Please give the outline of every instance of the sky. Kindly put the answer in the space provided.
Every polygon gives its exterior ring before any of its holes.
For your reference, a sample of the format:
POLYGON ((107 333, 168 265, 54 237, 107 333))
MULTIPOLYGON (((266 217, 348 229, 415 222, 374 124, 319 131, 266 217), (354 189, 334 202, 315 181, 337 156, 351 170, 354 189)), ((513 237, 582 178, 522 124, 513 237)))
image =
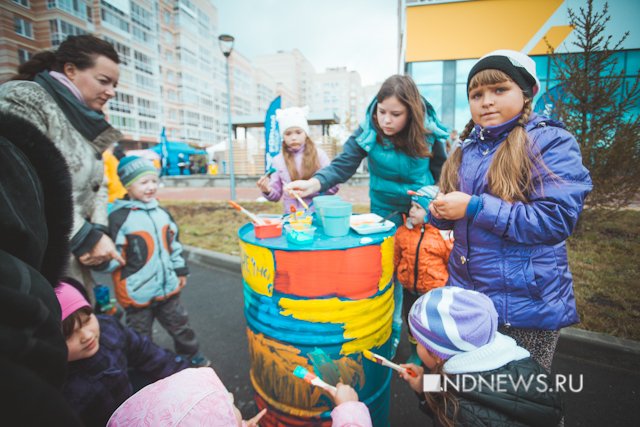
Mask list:
POLYGON ((360 74, 363 86, 381 82, 391 75, 397 73, 398 40, 397 19, 397 0, 212 0, 218 11, 218 27, 221 34, 226 33, 235 37, 235 49, 250 60, 258 55, 275 53, 280 50, 289 51, 296 48, 305 56, 314 67, 316 72, 322 72, 328 67, 346 66, 349 71, 356 71, 360 74))

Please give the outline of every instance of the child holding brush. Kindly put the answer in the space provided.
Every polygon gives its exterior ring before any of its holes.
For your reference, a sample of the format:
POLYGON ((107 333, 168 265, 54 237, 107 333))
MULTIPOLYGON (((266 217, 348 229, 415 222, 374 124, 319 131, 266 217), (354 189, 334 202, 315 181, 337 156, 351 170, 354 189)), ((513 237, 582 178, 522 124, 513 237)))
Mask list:
MULTIPOLYGON (((291 205, 297 210, 304 208, 300 201, 283 191, 283 187, 291 181, 303 179, 308 179, 320 169, 330 164, 327 154, 321 149, 315 146, 314 142, 309 137, 309 128, 306 116, 308 108, 291 107, 286 109, 277 109, 276 116, 280 131, 283 137, 281 153, 273 159, 273 168, 275 172, 266 174, 258 180, 257 185, 267 200, 276 201, 283 199, 285 215, 291 212, 291 205)), ((318 192, 303 197, 304 202, 308 205, 318 192)), ((335 194, 338 190, 338 186, 333 186, 323 194, 335 194)))
POLYGON ((419 396, 422 410, 435 419, 435 425, 494 426, 501 425, 557 426, 561 418, 562 410, 560 397, 544 368, 531 357, 529 351, 517 345, 514 339, 498 332, 498 315, 490 298, 478 292, 457 287, 448 286, 431 291, 420 297, 413 306, 409 314, 409 327, 417 342, 418 355, 431 374, 439 375, 444 390, 424 393, 423 367, 412 364, 401 365, 418 373, 416 377, 401 372, 401 376, 419 396), (494 384, 494 390, 485 384, 494 384), (450 384, 460 384, 457 389, 450 384), (481 382, 486 387, 478 387, 481 382))

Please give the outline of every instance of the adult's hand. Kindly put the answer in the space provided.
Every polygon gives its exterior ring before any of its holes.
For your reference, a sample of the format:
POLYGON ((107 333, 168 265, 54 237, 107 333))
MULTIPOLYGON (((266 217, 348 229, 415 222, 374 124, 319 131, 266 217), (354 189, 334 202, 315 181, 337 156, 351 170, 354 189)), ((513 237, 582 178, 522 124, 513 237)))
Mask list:
POLYGON ((121 265, 125 265, 125 261, 117 251, 114 243, 107 235, 103 235, 89 252, 82 255, 78 258, 79 262, 87 266, 95 266, 114 259, 121 265))
POLYGON ((470 195, 459 191, 455 191, 439 197, 432 201, 430 208, 431 213, 438 219, 453 220, 459 220, 465 216, 468 204, 471 199, 470 195))
POLYGON ((262 176, 257 182, 257 186, 263 193, 267 194, 271 192, 270 179, 270 177, 266 176, 262 176))
POLYGON ((299 180, 293 181, 285 185, 284 189, 288 194, 293 195, 292 193, 295 192, 301 197, 306 197, 312 194, 316 193, 320 191, 321 187, 320 181, 316 178, 311 178, 308 180, 299 180))

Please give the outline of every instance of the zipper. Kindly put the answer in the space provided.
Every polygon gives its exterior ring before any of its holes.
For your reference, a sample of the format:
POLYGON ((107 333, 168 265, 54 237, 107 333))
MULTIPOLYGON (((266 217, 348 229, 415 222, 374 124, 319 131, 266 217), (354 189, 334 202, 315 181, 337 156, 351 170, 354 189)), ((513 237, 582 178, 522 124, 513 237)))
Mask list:
POLYGON ((419 262, 420 246, 424 236, 425 228, 424 224, 422 224, 421 229, 421 233, 416 249, 414 268, 414 283, 413 285, 414 295, 418 295, 417 288, 417 284, 419 269, 419 262))
POLYGON ((165 265, 162 258, 161 247, 162 249, 162 241, 161 236, 159 236, 158 230, 154 221, 150 213, 147 209, 144 209, 148 216, 153 226, 157 241, 155 243, 157 247, 157 251, 159 260, 162 267, 162 272, 163 276, 162 285, 164 296, 166 297, 167 293, 166 292, 166 278, 165 265))

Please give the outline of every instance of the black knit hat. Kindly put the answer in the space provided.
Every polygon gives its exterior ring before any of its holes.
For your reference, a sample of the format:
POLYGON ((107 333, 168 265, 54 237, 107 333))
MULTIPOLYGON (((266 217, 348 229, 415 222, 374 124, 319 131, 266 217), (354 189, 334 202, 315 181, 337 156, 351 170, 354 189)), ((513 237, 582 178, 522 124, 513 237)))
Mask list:
POLYGON ((492 69, 500 70, 509 76, 523 91, 527 97, 532 98, 537 94, 540 88, 540 84, 536 75, 536 66, 534 61, 528 56, 520 52, 508 50, 497 50, 486 55, 478 60, 478 61, 472 68, 469 74, 467 82, 467 94, 469 90, 469 85, 474 75, 483 70, 492 69))

